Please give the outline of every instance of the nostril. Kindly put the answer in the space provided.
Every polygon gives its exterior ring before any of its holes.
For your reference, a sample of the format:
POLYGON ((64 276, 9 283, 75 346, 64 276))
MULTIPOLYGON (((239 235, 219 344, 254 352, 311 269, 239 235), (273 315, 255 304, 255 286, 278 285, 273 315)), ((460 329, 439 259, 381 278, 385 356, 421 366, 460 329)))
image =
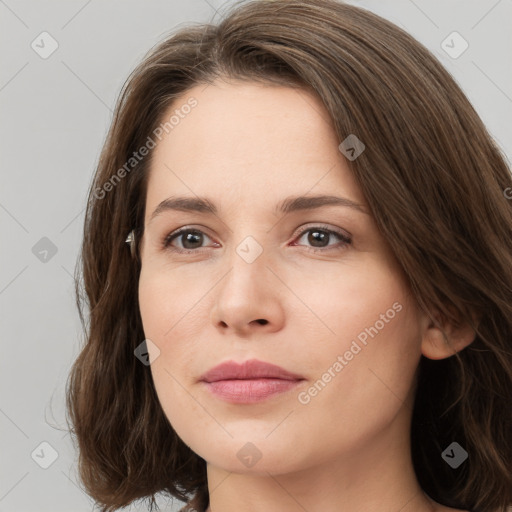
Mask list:
POLYGON ((263 319, 258 319, 257 322, 263 325, 267 324, 268 322, 267 320, 263 319))

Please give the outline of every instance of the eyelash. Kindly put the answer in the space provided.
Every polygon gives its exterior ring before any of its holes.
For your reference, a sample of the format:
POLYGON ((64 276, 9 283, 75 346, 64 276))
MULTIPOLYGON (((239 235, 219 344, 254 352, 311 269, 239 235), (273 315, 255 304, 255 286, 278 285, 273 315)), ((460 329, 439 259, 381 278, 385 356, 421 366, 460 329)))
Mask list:
MULTIPOLYGON (((309 227, 301 231, 296 235, 295 239, 300 239, 306 233, 310 231, 319 231, 327 233, 329 235, 334 235, 341 239, 341 244, 337 247, 316 248, 310 247, 306 249, 312 252, 327 252, 331 250, 342 250, 352 243, 352 239, 340 232, 331 229, 325 226, 318 225, 318 226, 309 227)), ((171 247, 170 243, 176 238, 185 233, 196 233, 203 234, 210 238, 208 235, 200 230, 188 227, 183 227, 167 235, 164 239, 162 244, 164 249, 173 252, 181 254, 190 254, 194 253, 197 254, 205 251, 201 250, 207 248, 191 249, 182 249, 174 247, 171 247)))

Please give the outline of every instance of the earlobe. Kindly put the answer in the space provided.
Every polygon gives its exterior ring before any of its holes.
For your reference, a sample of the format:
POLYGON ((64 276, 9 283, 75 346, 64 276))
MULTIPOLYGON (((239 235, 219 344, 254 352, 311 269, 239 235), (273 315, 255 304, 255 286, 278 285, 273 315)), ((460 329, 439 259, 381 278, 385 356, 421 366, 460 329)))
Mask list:
POLYGON ((472 326, 465 322, 454 323, 449 321, 436 311, 434 315, 434 320, 425 315, 425 326, 422 334, 421 351, 422 355, 430 359, 437 360, 447 358, 462 350, 472 343, 476 337, 476 333, 472 326))

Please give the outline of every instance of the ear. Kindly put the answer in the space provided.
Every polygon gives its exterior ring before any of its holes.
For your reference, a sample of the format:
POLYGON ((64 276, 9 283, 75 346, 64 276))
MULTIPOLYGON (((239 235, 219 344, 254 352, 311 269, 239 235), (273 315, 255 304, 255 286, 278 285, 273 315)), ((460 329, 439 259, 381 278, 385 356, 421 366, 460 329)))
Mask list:
MULTIPOLYGON (((464 349, 474 341, 476 333, 472 326, 467 322, 461 320, 460 315, 456 314, 454 308, 449 308, 449 310, 457 320, 449 320, 446 315, 441 314, 438 310, 434 310, 434 319, 425 313, 423 319, 423 327, 421 347, 421 351, 424 356, 430 359, 437 360, 447 358, 464 349)), ((473 322, 477 327, 480 320, 480 316, 472 315, 473 322)))

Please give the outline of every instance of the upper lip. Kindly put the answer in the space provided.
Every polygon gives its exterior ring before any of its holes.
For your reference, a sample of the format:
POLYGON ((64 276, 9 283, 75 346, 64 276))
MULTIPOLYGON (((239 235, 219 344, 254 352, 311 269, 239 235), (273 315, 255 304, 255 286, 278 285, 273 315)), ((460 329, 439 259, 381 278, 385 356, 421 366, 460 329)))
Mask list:
POLYGON ((240 364, 234 361, 226 361, 212 368, 200 377, 200 381, 213 382, 223 380, 238 379, 275 378, 285 380, 303 380, 302 376, 288 371, 276 365, 255 359, 245 361, 240 364))

